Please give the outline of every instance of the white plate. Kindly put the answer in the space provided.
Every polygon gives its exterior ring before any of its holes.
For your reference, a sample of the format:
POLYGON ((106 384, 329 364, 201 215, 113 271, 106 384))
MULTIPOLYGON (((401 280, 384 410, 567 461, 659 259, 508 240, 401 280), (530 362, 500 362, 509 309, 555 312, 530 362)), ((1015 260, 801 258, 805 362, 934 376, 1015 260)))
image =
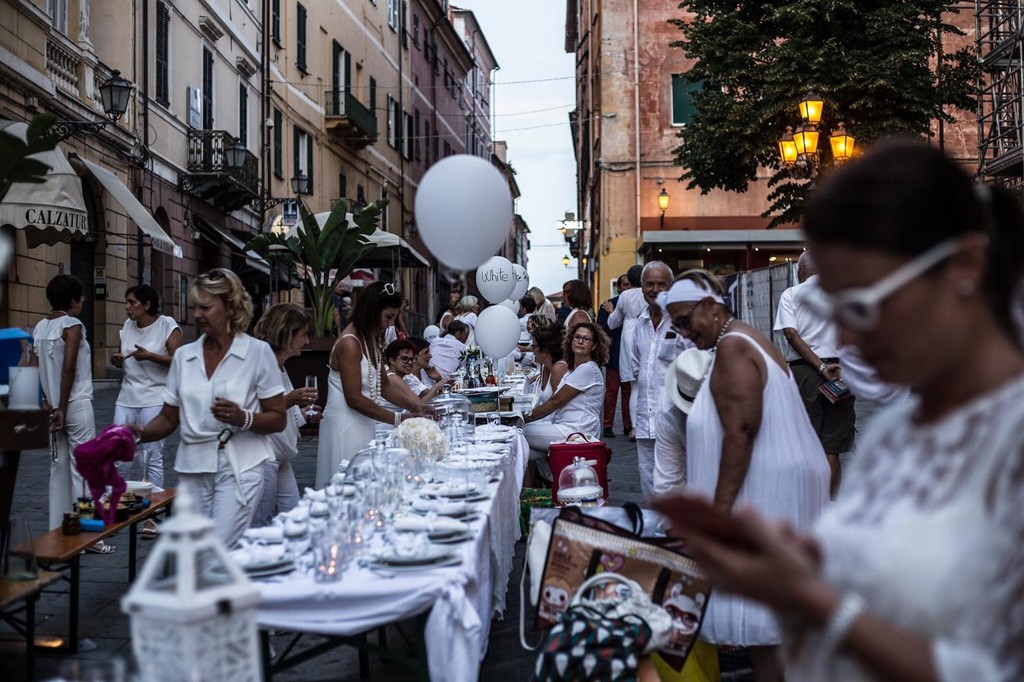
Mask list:
POLYGON ((272 569, 265 569, 261 571, 245 571, 248 578, 255 579, 286 574, 296 570, 294 563, 290 563, 287 565, 272 569))
POLYGON ((428 539, 432 544, 439 545, 452 545, 461 543, 473 539, 475 533, 470 530, 463 531, 447 532, 440 537, 434 537, 439 534, 432 533, 428 534, 428 539))
POLYGON ((428 547, 421 555, 403 555, 390 548, 384 550, 369 559, 368 563, 381 567, 391 568, 398 567, 430 567, 450 561, 455 556, 452 551, 442 547, 428 547))

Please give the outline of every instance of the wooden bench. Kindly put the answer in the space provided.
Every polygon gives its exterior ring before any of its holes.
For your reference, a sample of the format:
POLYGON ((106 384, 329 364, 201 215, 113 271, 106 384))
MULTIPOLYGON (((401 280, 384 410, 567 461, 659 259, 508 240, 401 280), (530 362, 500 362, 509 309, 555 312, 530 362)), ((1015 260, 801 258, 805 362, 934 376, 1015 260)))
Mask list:
POLYGON ((73 652, 78 652, 80 558, 85 550, 98 542, 115 534, 127 527, 129 531, 129 550, 128 573, 129 583, 133 582, 136 576, 138 525, 165 510, 169 511, 176 494, 175 488, 168 488, 162 492, 150 494, 151 504, 140 512, 130 516, 127 520, 109 524, 100 532, 82 532, 77 535, 64 535, 59 527, 33 539, 33 546, 37 563, 41 566, 61 571, 68 567, 70 588, 69 633, 68 647, 73 652))
POLYGON ((26 640, 26 656, 27 678, 30 682, 35 679, 35 605, 43 589, 59 580, 61 576, 59 572, 40 571, 36 580, 14 581, 0 578, 0 620, 7 623, 26 640), (16 615, 20 609, 14 608, 23 603, 26 616, 22 622, 16 615))

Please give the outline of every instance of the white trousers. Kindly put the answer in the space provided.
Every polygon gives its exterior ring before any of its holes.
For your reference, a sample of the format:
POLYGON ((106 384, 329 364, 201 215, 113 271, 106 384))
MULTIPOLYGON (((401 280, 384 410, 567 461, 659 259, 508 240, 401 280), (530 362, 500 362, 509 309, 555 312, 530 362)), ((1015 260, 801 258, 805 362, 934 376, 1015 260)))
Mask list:
MULTIPOLYGON (((127 480, 137 471, 139 472, 138 480, 146 479, 162 489, 164 482, 163 457, 165 440, 158 441, 141 444, 140 448, 132 462, 117 462, 116 466, 119 474, 127 480), (144 465, 146 470, 142 471, 144 465)), ((133 424, 144 426, 157 416, 162 411, 163 404, 138 408, 115 405, 113 423, 118 425, 133 424)))
POLYGON ((90 494, 75 466, 73 452, 75 447, 95 437, 96 433, 92 399, 79 399, 69 403, 65 415, 65 427, 62 431, 52 434, 56 441, 57 456, 55 463, 51 458, 49 482, 49 530, 60 528, 64 513, 72 510, 77 497, 90 494))
POLYGON ((281 461, 275 460, 269 460, 263 463, 263 487, 260 503, 252 526, 263 526, 270 525, 275 514, 287 512, 295 508, 298 504, 300 497, 298 486, 290 460, 281 461))
POLYGON ((570 435, 579 430, 570 425, 541 420, 536 422, 532 422, 525 425, 524 432, 530 448, 530 460, 536 462, 538 472, 547 480, 551 480, 552 476, 548 456, 549 443, 563 441, 570 435))
POLYGON ((641 491, 646 501, 654 495, 654 486, 655 446, 656 440, 647 438, 637 438, 636 442, 638 459, 638 467, 640 479, 641 491))
POLYGON ((629 400, 630 412, 634 421, 634 427, 637 420, 637 411, 638 397, 640 392, 638 388, 638 382, 632 381, 630 384, 630 396, 629 400))
POLYGON ((227 548, 233 548, 244 533, 251 525, 260 501, 264 481, 262 463, 245 471, 240 472, 237 480, 232 473, 225 453, 222 449, 218 455, 218 469, 216 473, 179 473, 179 486, 187 484, 196 501, 196 511, 213 519, 216 533, 227 548), (244 502, 239 500, 240 491, 244 502))

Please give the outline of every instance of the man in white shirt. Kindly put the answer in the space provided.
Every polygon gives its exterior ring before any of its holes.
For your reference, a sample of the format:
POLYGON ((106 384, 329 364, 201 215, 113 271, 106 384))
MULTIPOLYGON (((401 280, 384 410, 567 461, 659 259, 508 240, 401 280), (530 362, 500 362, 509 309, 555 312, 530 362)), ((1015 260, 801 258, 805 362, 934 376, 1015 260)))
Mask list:
POLYGON ((469 326, 463 322, 455 320, 449 324, 446 334, 430 341, 431 364, 441 375, 445 380, 458 370, 462 363, 462 354, 466 348, 466 342, 469 336, 469 326))
POLYGON ((670 318, 657 302, 658 294, 669 289, 673 280, 672 270, 665 264, 659 261, 652 261, 643 268, 641 288, 647 307, 640 315, 634 333, 634 350, 633 355, 637 369, 636 382, 637 403, 633 414, 636 437, 641 490, 646 499, 653 495, 654 455, 656 435, 656 418, 662 404, 661 400, 666 372, 670 364, 685 350, 693 345, 690 341, 673 330, 670 318))
MULTIPOLYGON (((639 316, 648 306, 642 290, 642 266, 636 265, 627 270, 627 276, 632 288, 622 292, 609 314, 606 323, 610 330, 622 328, 618 369, 620 382, 626 385, 622 390, 629 393, 629 409, 631 417, 635 413, 637 405, 636 376, 634 332, 639 316)), ((629 440, 635 443, 636 433, 635 428, 628 431, 629 440)))
POLYGON ((798 263, 798 276, 799 284, 784 291, 779 301, 774 330, 783 332, 789 345, 784 349, 793 376, 800 390, 809 417, 826 453, 831 471, 831 489, 833 497, 838 490, 841 478, 840 454, 852 450, 855 433, 855 398, 851 396, 833 403, 821 392, 820 387, 826 382, 840 378, 841 373, 837 342, 837 329, 833 321, 818 314, 807 301, 819 287, 817 275, 809 253, 804 251, 798 263))

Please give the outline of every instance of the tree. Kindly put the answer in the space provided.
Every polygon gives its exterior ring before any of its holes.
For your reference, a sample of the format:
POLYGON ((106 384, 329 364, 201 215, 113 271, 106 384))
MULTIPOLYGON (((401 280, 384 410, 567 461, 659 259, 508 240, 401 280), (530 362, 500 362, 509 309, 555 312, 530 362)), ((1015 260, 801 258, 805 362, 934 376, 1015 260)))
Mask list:
MULTIPOLYGON (((963 48, 942 56, 936 67, 935 52, 940 40, 964 34, 940 17, 956 10, 956 3, 948 0, 766 0, 755 1, 687 0, 678 7, 693 14, 692 18, 669 20, 684 33, 684 38, 671 44, 698 61, 684 78, 696 87, 693 95, 694 119, 678 134, 682 144, 674 150, 676 163, 684 169, 680 179, 705 193, 717 188, 742 193, 755 178, 758 166, 777 169, 768 185, 773 188, 764 217, 773 216, 769 227, 798 221, 812 181, 798 168, 782 168, 776 145, 786 126, 795 124, 797 103, 810 88, 825 98, 825 120, 833 124, 843 120, 860 148, 889 135, 928 135, 932 119, 953 120, 946 107, 973 109, 978 67, 974 48, 963 48)), ((825 129, 818 149, 826 163, 831 159, 825 129)))
POLYGON ((39 153, 53 150, 59 141, 58 137, 48 132, 55 119, 53 115, 46 114, 35 116, 26 129, 25 140, 4 130, 0 130, 0 202, 5 197, 14 183, 44 183, 51 166, 31 156, 39 153))
POLYGON ((313 213, 299 200, 301 227, 290 234, 263 233, 249 241, 245 247, 268 259, 285 262, 294 268, 301 281, 306 300, 312 312, 312 336, 328 336, 333 321, 331 296, 334 292, 338 282, 351 273, 361 258, 376 246, 368 239, 376 230, 382 210, 389 203, 386 198, 373 202, 352 214, 348 213, 348 202, 343 198, 335 202, 322 228, 313 213))

